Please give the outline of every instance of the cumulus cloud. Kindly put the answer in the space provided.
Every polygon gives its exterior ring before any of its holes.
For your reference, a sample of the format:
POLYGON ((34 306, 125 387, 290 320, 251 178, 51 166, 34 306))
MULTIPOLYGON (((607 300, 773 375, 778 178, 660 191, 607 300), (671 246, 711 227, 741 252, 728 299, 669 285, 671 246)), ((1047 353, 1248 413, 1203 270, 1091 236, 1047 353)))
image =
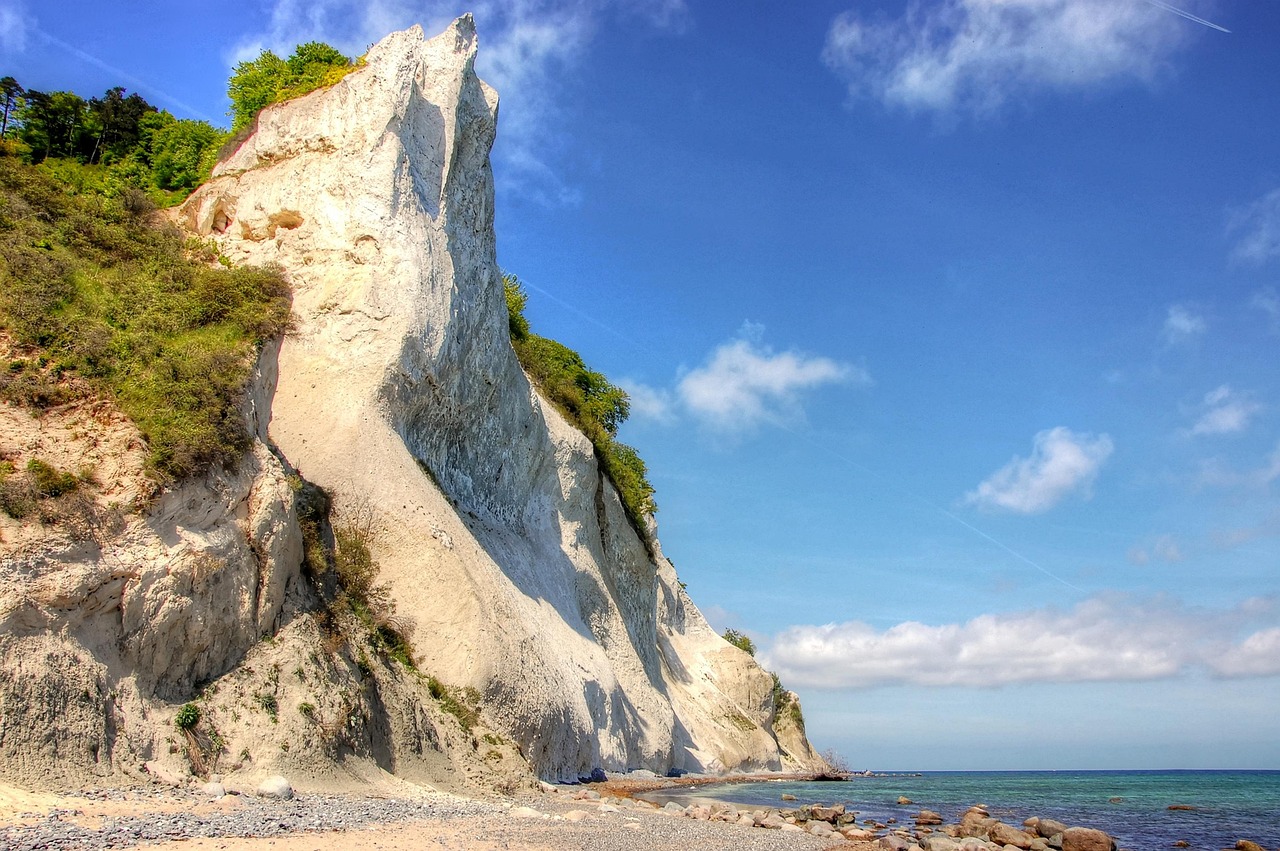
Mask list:
POLYGON ((1232 214, 1228 230, 1239 234, 1231 255, 1234 260, 1250 265, 1260 266, 1280 256, 1280 187, 1232 214))
POLYGON ((1261 409, 1261 405, 1234 391, 1227 385, 1222 385, 1204 396, 1201 414, 1190 430, 1191 434, 1200 436, 1234 434, 1244 431, 1248 427, 1251 417, 1261 409))
POLYGON ((326 41, 356 55, 392 31, 420 22, 429 36, 443 30, 451 20, 468 11, 475 14, 481 45, 477 63, 478 74, 498 90, 503 102, 499 136, 494 155, 507 170, 503 188, 548 203, 575 203, 579 192, 561 178, 556 164, 564 149, 559 129, 562 111, 559 81, 589 46, 608 14, 642 20, 649 26, 678 32, 684 29, 689 16, 684 0, 477 0, 468 4, 447 0, 274 0, 267 30, 242 38, 228 57, 233 62, 255 58, 263 48, 285 55, 298 43, 313 40, 326 41))
POLYGON ((27 36, 32 27, 32 23, 25 9, 20 3, 10 2, 0 2, 0 48, 6 54, 17 54, 23 52, 26 47, 27 36))
POLYGON ((874 384, 866 368, 794 350, 776 351, 763 341, 764 326, 746 321, 736 337, 716 347, 698 367, 684 372, 670 391, 633 381, 618 382, 631 398, 631 415, 670 425, 682 416, 690 417, 709 431, 724 435, 742 435, 765 425, 781 425, 803 418, 803 393, 827 384, 844 383, 865 387, 874 384))
POLYGON ((794 626, 780 633, 762 655, 762 662, 791 684, 820 688, 842 688, 897 684, 988 688, 1020 683, 1062 683, 1092 681, 1139 681, 1173 677, 1198 669, 1220 677, 1256 677, 1280 674, 1280 629, 1274 626, 1277 613, 1272 600, 1250 600, 1230 610, 1194 609, 1166 598, 1139 600, 1110 595, 1086 600, 1067 612, 1049 608, 1007 614, 978 616, 964 623, 933 625, 907 621, 882 631, 857 621, 819 626, 794 626))
POLYGON ((720 345, 703 364, 685 374, 675 389, 684 409, 711 430, 728 433, 746 432, 765 424, 785 423, 796 418, 802 392, 842 380, 867 385, 871 379, 866 370, 824 357, 806 355, 796 351, 776 352, 758 340, 741 337, 720 345))
POLYGON ((1101 466, 1112 453, 1114 444, 1108 435, 1077 434, 1064 426, 1039 432, 1035 437, 1032 454, 1027 458, 1015 457, 965 496, 965 503, 987 509, 998 509, 1024 514, 1040 513, 1052 508, 1072 493, 1080 493, 1087 498, 1101 466))
POLYGON ((822 56, 827 66, 847 81, 851 95, 872 97, 910 110, 991 112, 1009 101, 1039 90, 1070 91, 1125 80, 1150 81, 1157 77, 1194 30, 1194 26, 1151 4, 1110 0, 942 0, 933 4, 910 0, 900 17, 869 19, 858 11, 843 12, 830 24, 822 56))
POLYGON ((1165 322, 1163 328, 1163 334, 1166 342, 1171 345, 1188 342, 1202 335, 1207 329, 1207 324, 1204 318, 1185 305, 1173 305, 1168 308, 1165 322))

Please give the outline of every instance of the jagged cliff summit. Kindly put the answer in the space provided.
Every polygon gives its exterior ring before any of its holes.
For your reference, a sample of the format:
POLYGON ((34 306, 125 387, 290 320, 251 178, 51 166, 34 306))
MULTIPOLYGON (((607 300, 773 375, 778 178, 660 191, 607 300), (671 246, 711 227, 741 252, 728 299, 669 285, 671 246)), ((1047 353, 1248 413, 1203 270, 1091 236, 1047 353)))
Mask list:
MULTIPOLYGON (((264 350, 245 409, 258 438, 235 472, 217 472, 168 490, 153 505, 89 540, 54 530, 0 528, 0 776, 32 784, 79 781, 83 775, 188 770, 173 719, 181 704, 195 700, 227 755, 219 770, 249 777, 278 772, 313 778, 391 774, 438 783, 453 773, 481 784, 519 753, 542 779, 576 779, 597 769, 706 772, 823 768, 791 711, 779 712, 772 676, 713 631, 683 590, 651 527, 637 533, 585 437, 530 385, 511 347, 502 281, 496 263, 490 150, 495 137, 499 98, 473 71, 478 39, 466 15, 430 41, 418 26, 386 37, 337 85, 263 110, 254 131, 179 211, 183 224, 236 264, 277 265, 293 285, 294 329, 264 350), (326 490, 336 517, 360 518, 417 670, 326 639, 303 562, 295 482, 303 479, 326 490), (424 675, 475 696, 481 724, 468 733, 439 711, 424 675)), ((0 409, 6 426, 36 431, 21 438, 71 461, 77 445, 0 409)), ((128 425, 115 423, 115 440, 128 447, 128 425)), ((127 487, 128 470, 111 479, 127 487)))

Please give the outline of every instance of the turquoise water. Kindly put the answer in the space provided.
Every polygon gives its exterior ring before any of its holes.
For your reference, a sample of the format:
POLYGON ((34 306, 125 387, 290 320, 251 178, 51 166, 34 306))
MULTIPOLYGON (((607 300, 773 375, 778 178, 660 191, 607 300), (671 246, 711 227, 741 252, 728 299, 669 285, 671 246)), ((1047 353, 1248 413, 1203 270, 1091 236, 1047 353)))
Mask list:
POLYGON ((1065 824, 1101 828, 1116 838, 1120 847, 1142 851, 1170 848, 1177 840, 1189 841, 1191 849, 1232 849, 1238 839, 1251 839, 1270 849, 1280 848, 1280 771, 1064 771, 1060 772, 927 772, 922 774, 857 777, 845 783, 774 782, 706 785, 663 791, 664 801, 701 797, 760 807, 793 807, 800 803, 843 803, 863 817, 885 822, 892 817, 905 824, 921 807, 935 810, 952 823, 973 803, 987 804, 992 815, 1016 826, 1032 815, 1057 819, 1065 824), (795 795, 799 802, 782 804, 782 794, 795 795), (899 795, 914 801, 909 807, 896 805, 899 795), (1195 810, 1168 810, 1169 805, 1192 805, 1195 810))

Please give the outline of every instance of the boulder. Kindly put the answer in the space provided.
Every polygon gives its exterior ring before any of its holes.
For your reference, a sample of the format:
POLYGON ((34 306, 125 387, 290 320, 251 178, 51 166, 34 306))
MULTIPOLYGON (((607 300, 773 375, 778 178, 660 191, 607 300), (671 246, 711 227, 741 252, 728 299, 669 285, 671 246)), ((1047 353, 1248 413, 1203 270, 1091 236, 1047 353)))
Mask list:
POLYGON ((810 807, 810 818, 817 820, 830 823, 834 823, 838 817, 845 814, 845 805, 836 805, 831 807, 819 806, 810 807))
POLYGON ((778 813, 770 813, 756 823, 761 828, 780 830, 788 824, 778 813))
POLYGON ((226 795, 225 787, 219 782, 209 782, 200 787, 202 794, 215 798, 220 798, 226 795))
POLYGON ((960 825, 961 835, 970 837, 986 838, 991 826, 995 824, 997 820, 990 817, 989 813, 983 808, 975 806, 966 811, 961 818, 960 825))
POLYGON ((928 851, 957 851, 959 844, 953 839, 944 835, 933 834, 921 840, 921 845, 928 851))
POLYGON ((262 797, 280 800, 288 800, 294 798, 294 791, 286 778, 279 775, 271 775, 264 779, 258 787, 257 794, 262 797))
POLYGON ((914 802, 905 796, 900 796, 897 800, 898 805, 910 805, 914 802))
POLYGON ((878 841, 878 847, 887 851, 915 851, 919 846, 903 837, 896 835, 882 836, 878 841))
POLYGON ((997 820, 988 830, 988 839, 1002 846, 1012 846, 1019 849, 1030 849, 1034 838, 1031 834, 997 820))
POLYGON ((877 835, 874 831, 850 826, 843 828, 839 831, 847 840, 868 842, 876 839, 877 835))
POLYGON ((1091 828, 1077 827, 1072 827, 1062 832, 1062 851, 1115 851, 1116 845, 1113 839, 1103 831, 1091 828))
POLYGON ((579 822, 589 817, 589 813, 582 810, 571 810, 563 815, 565 821, 575 822, 579 822))
POLYGON ((1267 851, 1259 844, 1249 840, 1241 839, 1235 843, 1235 851, 1267 851))
POLYGON ((679 804, 673 801, 667 803, 662 807, 662 811, 672 814, 679 815, 684 815, 685 811, 685 808, 679 804))
POLYGON ((1042 819, 1037 819, 1036 831, 1041 837, 1048 838, 1058 834, 1064 833, 1067 829, 1067 825, 1061 822, 1051 819, 1042 819))
POLYGON ((913 818, 917 825, 941 825, 943 820, 940 814, 934 811, 923 809, 913 818))
POLYGON ((527 806, 519 806, 511 809, 508 814, 514 818, 537 819, 547 818, 546 814, 527 806))

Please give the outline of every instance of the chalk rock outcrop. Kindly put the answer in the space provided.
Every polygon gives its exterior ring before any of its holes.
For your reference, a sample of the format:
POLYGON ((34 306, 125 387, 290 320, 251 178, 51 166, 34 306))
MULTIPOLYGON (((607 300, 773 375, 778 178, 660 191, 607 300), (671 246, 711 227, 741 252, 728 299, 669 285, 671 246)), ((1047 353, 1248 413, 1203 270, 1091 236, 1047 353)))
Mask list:
POLYGON ((293 283, 296 330, 282 341, 268 435, 291 465, 332 494, 338 515, 371 517, 373 551, 402 618, 412 630, 417 665, 447 683, 477 689, 488 717, 519 745, 542 777, 571 779, 599 768, 708 771, 821 766, 799 729, 778 743, 771 677, 748 656, 719 639, 682 589, 651 531, 637 535, 586 439, 531 388, 509 344, 505 300, 495 257, 493 182, 488 156, 496 131, 498 95, 474 73, 476 34, 469 15, 428 41, 418 27, 388 36, 367 53, 367 65, 332 87, 262 111, 255 131, 183 208, 184 222, 236 263, 279 265, 293 283))

